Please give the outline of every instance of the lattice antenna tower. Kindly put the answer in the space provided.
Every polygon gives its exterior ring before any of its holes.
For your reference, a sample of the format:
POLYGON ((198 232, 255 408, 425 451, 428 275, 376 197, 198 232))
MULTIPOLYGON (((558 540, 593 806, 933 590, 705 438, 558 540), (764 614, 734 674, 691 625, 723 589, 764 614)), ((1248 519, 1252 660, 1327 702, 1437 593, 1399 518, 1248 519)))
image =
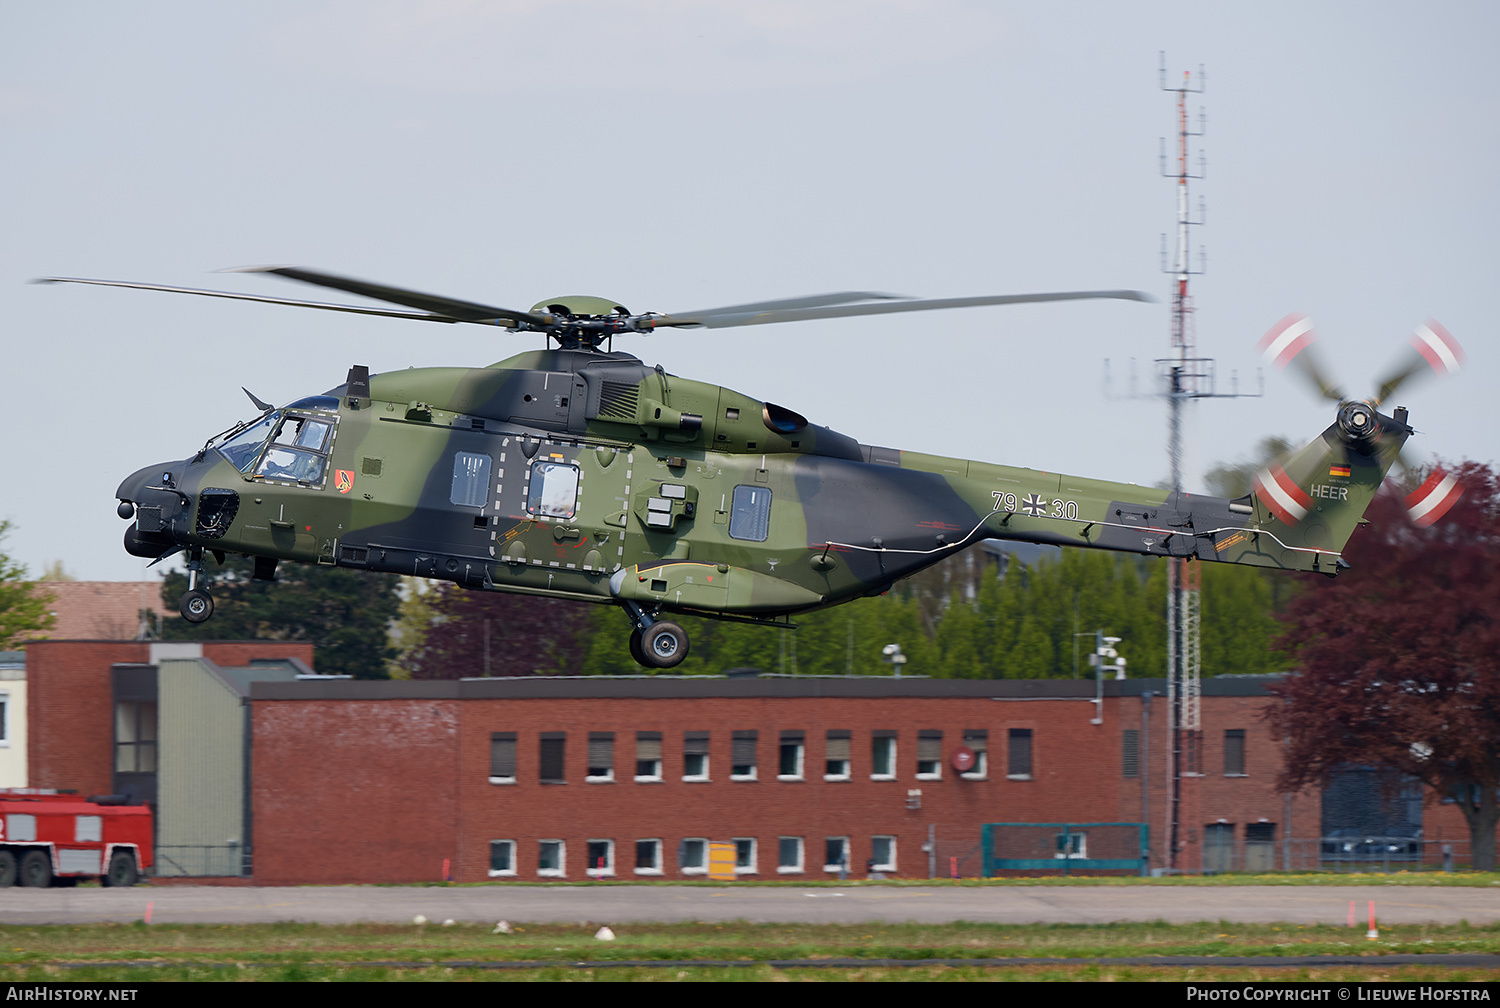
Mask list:
MULTIPOLYGON (((1214 359, 1197 356, 1195 309, 1189 289, 1190 277, 1203 273, 1206 259, 1200 245, 1197 268, 1192 267, 1191 230, 1204 225, 1206 217, 1201 197, 1195 215, 1191 209, 1190 183, 1206 176, 1206 161, 1200 149, 1195 167, 1189 162, 1189 141, 1206 133, 1206 118, 1200 106, 1195 129, 1189 118, 1187 96, 1203 93, 1207 77, 1201 65, 1197 75, 1184 71, 1179 87, 1170 86, 1163 52, 1159 69, 1161 89, 1177 97, 1177 134, 1175 158, 1169 159, 1165 138, 1161 143, 1161 174, 1174 182, 1176 193, 1175 249, 1169 263, 1167 237, 1162 235, 1162 269, 1171 275, 1171 356, 1156 361, 1168 407, 1168 446, 1173 494, 1183 493, 1183 425, 1186 408, 1194 399, 1239 397, 1261 393, 1239 393, 1237 379, 1232 375, 1230 392, 1220 393, 1216 388, 1214 359)), ((1195 848, 1200 857, 1197 781, 1201 778, 1201 688, 1200 601, 1198 569, 1179 558, 1170 558, 1167 599, 1169 752, 1166 827, 1168 867, 1182 868, 1195 848)))

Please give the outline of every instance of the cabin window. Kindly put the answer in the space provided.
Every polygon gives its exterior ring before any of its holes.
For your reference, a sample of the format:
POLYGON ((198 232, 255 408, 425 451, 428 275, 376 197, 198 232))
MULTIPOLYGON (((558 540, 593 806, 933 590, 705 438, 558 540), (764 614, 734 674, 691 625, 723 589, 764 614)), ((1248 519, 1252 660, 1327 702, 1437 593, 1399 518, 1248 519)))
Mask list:
POLYGON ((577 466, 553 461, 539 461, 532 464, 527 497, 526 509, 530 514, 553 518, 571 518, 575 515, 579 481, 579 470, 577 466))
POLYGON ((762 542, 768 537, 772 493, 770 488, 746 485, 735 486, 733 493, 729 525, 729 534, 732 538, 762 542))
POLYGON ((454 458, 450 496, 451 503, 461 506, 482 507, 487 503, 492 461, 490 455, 457 451, 454 458))

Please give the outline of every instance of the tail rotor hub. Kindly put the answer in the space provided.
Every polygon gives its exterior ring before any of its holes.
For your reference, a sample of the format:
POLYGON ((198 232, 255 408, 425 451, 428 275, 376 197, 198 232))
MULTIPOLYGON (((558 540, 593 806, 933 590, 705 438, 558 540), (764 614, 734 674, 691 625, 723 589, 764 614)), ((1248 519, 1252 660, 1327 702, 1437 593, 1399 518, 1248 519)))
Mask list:
POLYGON ((1342 403, 1339 410, 1337 423, 1345 440, 1353 442, 1370 442, 1379 430, 1378 412, 1370 402, 1355 400, 1342 403))

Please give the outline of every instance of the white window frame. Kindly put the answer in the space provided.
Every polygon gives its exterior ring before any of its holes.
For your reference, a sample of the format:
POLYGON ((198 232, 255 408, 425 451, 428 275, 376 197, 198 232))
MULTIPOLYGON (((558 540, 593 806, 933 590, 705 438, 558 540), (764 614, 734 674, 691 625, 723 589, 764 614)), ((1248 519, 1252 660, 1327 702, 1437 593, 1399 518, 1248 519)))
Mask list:
POLYGON ((538 863, 537 874, 541 877, 566 877, 566 840, 545 838, 538 841, 538 863), (542 846, 548 844, 557 844, 558 859, 558 868, 541 868, 541 852, 542 846))
POLYGON ((496 844, 504 844, 509 846, 510 852, 510 869, 496 869, 491 866, 488 870, 489 877, 511 877, 516 875, 517 855, 515 840, 491 840, 490 844, 491 850, 491 864, 493 864, 493 849, 496 844))
MULTIPOLYGON (((500 776, 492 775, 488 777, 488 783, 495 785, 514 785, 518 782, 515 775, 507 776, 500 776)), ((512 745, 512 762, 518 762, 519 758, 519 740, 518 733, 508 733, 518 736, 509 740, 512 745)))
POLYGON ((758 846, 756 838, 744 837, 732 838, 732 842, 736 845, 736 860, 735 875, 749 875, 758 874, 758 846), (740 844, 749 844, 748 865, 739 864, 740 844))
POLYGON ((881 872, 895 872, 897 868, 897 838, 893 835, 876 835, 871 838, 871 870, 881 872), (885 863, 881 863, 875 860, 876 846, 877 841, 887 841, 889 846, 889 860, 885 863))
POLYGON ((800 781, 805 779, 804 775, 806 751, 806 739, 798 740, 779 740, 777 754, 777 781, 800 781), (782 750, 789 745, 796 747, 795 773, 787 774, 781 772, 782 762, 782 750))
POLYGON ((876 736, 871 739, 872 771, 870 776, 872 780, 896 780, 898 775, 897 771, 899 755, 896 736, 876 736), (889 756, 888 765, 892 768, 890 773, 879 773, 874 771, 877 762, 874 758, 874 746, 879 743, 886 743, 889 747, 889 756))
MULTIPOLYGON (((654 762, 656 769, 654 774, 646 775, 636 774, 633 779, 638 783, 655 783, 663 781, 661 770, 662 759, 658 759, 650 762, 654 762)), ((637 768, 641 762, 649 762, 647 761, 636 760, 637 768)))
POLYGON ((643 868, 637 865, 634 869, 634 874, 639 875, 660 876, 664 874, 662 866, 662 840, 658 838, 641 838, 636 841, 637 854, 635 858, 639 859, 639 844, 654 844, 655 858, 654 856, 655 866, 643 868))
MULTIPOLYGON (((841 843, 844 863, 842 870, 846 872, 852 871, 850 838, 846 836, 825 837, 825 860, 828 841, 837 841, 841 843)), ((838 863, 825 863, 823 867, 825 872, 832 873, 837 873, 842 869, 838 863)))
MULTIPOLYGON (((611 750, 611 765, 607 774, 603 775, 585 775, 585 783, 614 783, 615 779, 615 768, 616 754, 614 750, 614 741, 612 738, 610 742, 611 750)), ((590 738, 586 743, 586 746, 591 746, 594 742, 590 738)), ((587 757, 587 748, 585 754, 587 757)))
POLYGON ((684 754, 684 771, 682 780, 686 782, 707 782, 711 780, 710 773, 709 754, 684 754), (687 773, 687 763, 688 759, 702 759, 702 767, 701 772, 696 774, 687 773))
POLYGON ((976 759, 973 768, 960 774, 961 778, 972 780, 988 780, 987 750, 979 750, 974 752, 976 759))
POLYGON ((589 863, 586 867, 585 874, 589 877, 598 878, 613 877, 615 873, 615 843, 613 839, 590 838, 585 849, 589 863), (605 848, 604 867, 599 867, 594 863, 595 859, 592 847, 596 844, 603 844, 605 848))
POLYGON ((778 841, 778 847, 777 858, 778 862, 777 873, 782 874, 802 874, 804 870, 805 857, 804 840, 801 836, 779 836, 778 841), (795 865, 781 864, 782 848, 785 841, 792 841, 795 845, 797 859, 795 865))
POLYGON ((11 744, 10 718, 11 704, 11 694, 9 690, 0 690, 0 748, 9 748, 11 744))
MULTIPOLYGON (((758 781, 758 775, 760 751, 759 746, 759 739, 756 738, 756 763, 752 764, 748 774, 735 773, 735 765, 733 761, 733 749, 731 750, 730 779, 734 781, 758 781)), ((732 738, 731 743, 732 747, 742 739, 732 738)))
POLYGON ((696 866, 680 865, 680 870, 683 875, 706 875, 708 871, 709 842, 706 838, 698 837, 683 838, 681 842, 684 847, 689 844, 699 844, 701 853, 700 864, 696 866))
MULTIPOLYGON (((931 761, 937 768, 933 771, 923 772, 919 770, 914 775, 914 779, 922 781, 937 781, 942 780, 943 761, 942 756, 942 741, 940 737, 938 759, 931 761)), ((919 733, 917 741, 917 752, 919 758, 915 761, 918 769, 924 761, 920 759, 921 746, 924 739, 919 733)))

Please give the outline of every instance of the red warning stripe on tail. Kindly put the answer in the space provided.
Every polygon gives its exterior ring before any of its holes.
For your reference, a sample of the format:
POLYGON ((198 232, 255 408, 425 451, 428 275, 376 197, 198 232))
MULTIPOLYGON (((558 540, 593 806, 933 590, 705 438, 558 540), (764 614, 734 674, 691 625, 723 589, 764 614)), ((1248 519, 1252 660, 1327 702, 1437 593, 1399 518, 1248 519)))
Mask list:
POLYGON ((1414 523, 1420 527, 1430 526, 1443 517, 1464 494, 1464 489, 1454 476, 1440 469, 1434 471, 1418 490, 1406 498, 1405 503, 1409 514, 1414 523))
POLYGON ((1294 525, 1306 515, 1312 504, 1312 498, 1296 484, 1280 466, 1272 466, 1258 473, 1254 481, 1254 491, 1257 497, 1279 518, 1288 525, 1294 525))
POLYGON ((1269 330, 1257 345, 1266 360, 1279 368, 1283 368, 1315 339, 1312 323, 1304 314, 1294 313, 1287 316, 1269 330))
POLYGON ((1427 361, 1434 371, 1441 376, 1451 374, 1459 370, 1464 360, 1464 356, 1461 346, 1447 330, 1434 320, 1428 320, 1424 325, 1418 328, 1412 338, 1411 343, 1427 361))

